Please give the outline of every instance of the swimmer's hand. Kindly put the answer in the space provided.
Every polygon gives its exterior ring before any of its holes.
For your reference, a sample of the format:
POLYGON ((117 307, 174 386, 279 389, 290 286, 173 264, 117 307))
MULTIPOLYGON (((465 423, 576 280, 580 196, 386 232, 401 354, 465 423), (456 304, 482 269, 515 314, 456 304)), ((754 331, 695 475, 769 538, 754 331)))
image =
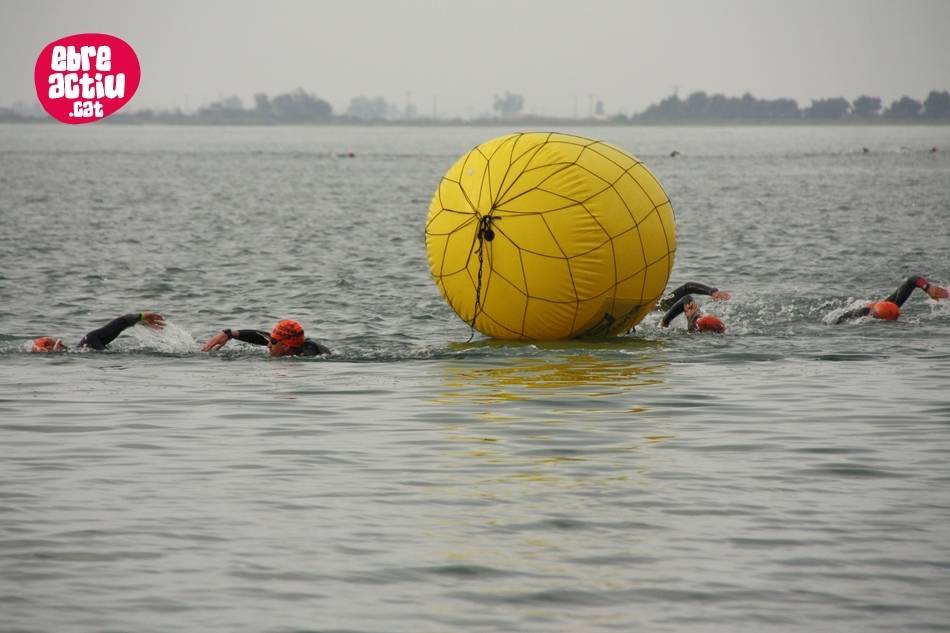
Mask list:
POLYGON ((731 293, 726 291, 718 290, 709 295, 715 300, 720 301, 728 301, 731 297, 731 293))
POLYGON ((232 338, 226 331, 221 331, 207 341, 200 351, 204 352, 208 352, 220 349, 232 338))
POLYGON ((950 293, 946 288, 939 286, 933 285, 929 285, 926 292, 931 298, 937 300, 942 299, 946 299, 950 297, 950 293))
POLYGON ((151 329, 163 329, 165 326, 165 320, 164 316, 158 313, 150 312, 142 312, 139 320, 142 324, 151 329))

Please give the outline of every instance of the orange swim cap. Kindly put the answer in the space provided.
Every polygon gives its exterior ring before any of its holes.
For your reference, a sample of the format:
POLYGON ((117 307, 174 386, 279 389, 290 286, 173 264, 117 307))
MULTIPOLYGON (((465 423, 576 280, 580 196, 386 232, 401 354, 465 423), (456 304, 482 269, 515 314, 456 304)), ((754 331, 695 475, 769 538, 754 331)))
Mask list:
POLYGON ((48 336, 44 336, 35 339, 32 343, 31 352, 38 353, 46 353, 59 351, 63 351, 65 348, 60 339, 48 336))
POLYGON ((710 331, 718 333, 725 333, 726 328, 723 322, 715 316, 711 315, 703 315, 697 319, 696 324, 698 331, 702 332, 706 331, 710 331))
POLYGON ((900 314, 900 308, 894 303, 890 301, 877 301, 869 305, 870 313, 876 318, 889 321, 897 320, 900 314))
POLYGON ((303 327, 297 321, 291 320, 283 320, 274 326, 271 333, 271 339, 272 343, 283 343, 290 348, 294 348, 303 344, 305 339, 303 327))

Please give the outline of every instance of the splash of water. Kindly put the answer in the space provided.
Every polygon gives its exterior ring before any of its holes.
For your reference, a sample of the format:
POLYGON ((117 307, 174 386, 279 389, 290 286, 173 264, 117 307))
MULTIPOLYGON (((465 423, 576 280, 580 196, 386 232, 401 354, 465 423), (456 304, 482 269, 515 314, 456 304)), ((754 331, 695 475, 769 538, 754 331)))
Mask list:
POLYGON ((201 347, 192 335, 171 321, 166 319, 165 328, 158 330, 151 329, 140 325, 130 328, 127 332, 136 344, 136 349, 143 349, 165 353, 176 354, 197 352, 201 347))

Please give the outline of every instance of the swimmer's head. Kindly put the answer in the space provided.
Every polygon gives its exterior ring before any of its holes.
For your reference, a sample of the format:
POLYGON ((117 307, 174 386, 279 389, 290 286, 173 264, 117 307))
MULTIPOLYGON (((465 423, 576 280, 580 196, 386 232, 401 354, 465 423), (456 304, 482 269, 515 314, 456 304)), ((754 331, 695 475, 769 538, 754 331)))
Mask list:
POLYGON ((701 332, 708 331, 719 333, 725 333, 726 328, 723 322, 716 316, 707 314, 700 317, 696 320, 696 329, 701 332))
POLYGON ((30 351, 34 353, 44 353, 61 352, 66 351, 66 347, 59 338, 44 336, 33 340, 30 351))
POLYGON ((870 314, 876 318, 883 320, 892 321, 897 320, 900 314, 900 308, 894 303, 890 301, 878 301, 869 305, 870 314))
POLYGON ((283 320, 274 326, 271 333, 268 347, 272 356, 281 356, 293 353, 298 348, 304 344, 305 338, 303 327, 297 321, 291 320, 283 320))

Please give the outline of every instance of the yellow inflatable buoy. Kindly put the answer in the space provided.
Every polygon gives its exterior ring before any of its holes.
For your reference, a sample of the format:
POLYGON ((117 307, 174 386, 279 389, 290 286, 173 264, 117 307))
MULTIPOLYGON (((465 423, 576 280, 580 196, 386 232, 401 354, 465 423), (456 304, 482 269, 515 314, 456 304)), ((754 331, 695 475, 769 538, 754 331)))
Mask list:
POLYGON ((553 340, 583 336, 616 335, 627 331, 651 311, 666 287, 676 250, 675 219, 668 197, 654 175, 636 158, 606 143, 571 135, 555 133, 515 133, 490 140, 462 156, 444 175, 431 201, 425 232, 430 271, 441 293, 459 317, 487 336, 503 339, 553 340))

